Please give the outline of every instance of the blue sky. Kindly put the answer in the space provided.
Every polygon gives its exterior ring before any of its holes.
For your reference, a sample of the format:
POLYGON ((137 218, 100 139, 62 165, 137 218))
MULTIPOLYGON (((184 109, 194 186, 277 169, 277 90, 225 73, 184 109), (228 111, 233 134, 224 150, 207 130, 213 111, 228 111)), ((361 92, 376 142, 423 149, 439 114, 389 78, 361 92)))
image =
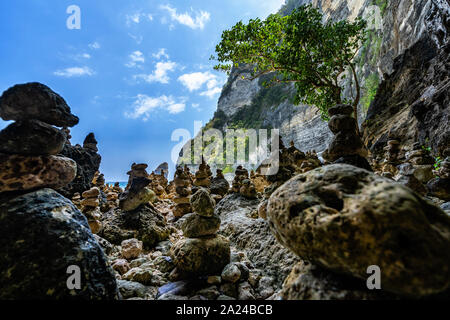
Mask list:
MULTIPOLYGON (((170 140, 174 129, 183 128, 194 134, 194 121, 206 122, 213 116, 222 85, 226 80, 226 75, 212 70, 213 63, 209 58, 220 39, 221 32, 239 21, 255 17, 263 18, 281 8, 284 0, 181 0, 177 1, 141 0, 70 0, 15 0, 0 2, 0 27, 2 38, 0 45, 0 88, 1 92, 15 84, 36 81, 44 83, 63 96, 72 109, 73 113, 80 117, 80 123, 72 129, 72 144, 81 143, 89 132, 94 132, 99 142, 99 151, 103 158, 101 168, 108 181, 127 181, 126 173, 133 162, 146 162, 153 171, 160 162, 168 161, 173 174, 173 165, 170 160, 172 149, 177 143, 170 140), (81 30, 70 30, 65 26, 69 15, 65 12, 70 5, 77 5, 81 10, 81 30)), ((7 122, 0 120, 0 129, 6 126, 7 122)))

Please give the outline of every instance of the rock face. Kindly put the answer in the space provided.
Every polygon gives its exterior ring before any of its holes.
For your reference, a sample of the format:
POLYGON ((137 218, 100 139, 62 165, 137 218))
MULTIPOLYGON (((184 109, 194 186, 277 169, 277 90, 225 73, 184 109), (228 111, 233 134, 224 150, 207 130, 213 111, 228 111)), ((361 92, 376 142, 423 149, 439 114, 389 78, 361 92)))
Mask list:
POLYGON ((367 279, 367 266, 376 265, 381 268, 383 289, 399 294, 415 296, 424 296, 445 291, 450 285, 450 218, 439 208, 422 199, 409 189, 361 169, 347 165, 329 165, 294 177, 274 192, 269 200, 267 213, 271 228, 280 242, 301 257, 327 269, 359 278, 367 279))
POLYGON ((0 192, 24 190, 28 190, 47 187, 54 188, 61 188, 73 180, 76 175, 76 163, 72 160, 64 157, 54 156, 28 156, 0 154, 0 192))
POLYGON ((2 258, 0 262, 0 299, 115 299, 119 296, 114 275, 101 248, 90 231, 86 219, 73 205, 70 201, 51 189, 41 189, 15 198, 0 204, 0 249, 2 258), (70 275, 67 271, 68 266, 79 266, 81 273, 81 290, 69 290, 66 283, 70 275))
POLYGON ((284 280, 298 260, 296 256, 277 241, 271 231, 266 220, 251 218, 251 214, 257 210, 259 202, 258 200, 247 199, 237 194, 229 194, 216 206, 216 214, 220 215, 222 221, 221 228, 219 233, 229 238, 231 244, 235 249, 244 251, 256 268, 262 270, 262 275, 273 279, 275 288, 280 288, 284 280))
POLYGON ((23 120, 11 124, 0 132, 0 153, 27 155, 55 155, 61 152, 66 142, 66 136, 63 132, 56 128, 43 122, 36 120, 23 120))
POLYGON ((28 120, 30 119, 42 121, 46 123, 60 127, 71 127, 78 124, 79 120, 77 116, 72 115, 69 107, 61 96, 54 92, 48 87, 39 83, 29 83, 17 85, 5 91, 0 99, 0 117, 6 120, 28 120))
POLYGON ((155 209, 149 205, 144 205, 132 211, 124 212, 118 208, 103 215, 102 222, 102 228, 98 233, 100 237, 104 238, 113 244, 120 245, 122 241, 132 238, 135 238, 143 242, 144 248, 149 249, 153 248, 155 244, 168 239, 170 233, 163 216, 155 209))

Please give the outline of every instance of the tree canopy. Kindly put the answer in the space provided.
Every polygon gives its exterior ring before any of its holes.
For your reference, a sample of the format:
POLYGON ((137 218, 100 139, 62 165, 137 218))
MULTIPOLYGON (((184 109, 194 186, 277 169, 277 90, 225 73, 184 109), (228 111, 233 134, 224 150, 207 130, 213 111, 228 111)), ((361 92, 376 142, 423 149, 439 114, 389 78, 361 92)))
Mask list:
POLYGON ((221 41, 216 47, 216 56, 211 57, 219 62, 214 69, 230 73, 233 67, 238 67, 240 63, 254 65, 250 80, 252 80, 266 74, 273 73, 273 77, 264 84, 269 85, 279 82, 294 82, 296 88, 295 103, 314 105, 319 109, 324 120, 328 120, 328 109, 336 104, 345 103, 353 104, 357 119, 357 107, 360 97, 360 87, 353 60, 359 49, 360 44, 364 41, 366 22, 358 17, 353 23, 346 20, 335 22, 323 23, 323 17, 320 11, 310 5, 305 5, 296 9, 289 15, 283 17, 277 14, 271 15, 265 20, 258 19, 252 19, 246 24, 239 22, 229 30, 223 32, 221 41), (353 98, 342 100, 342 80, 346 75, 349 71, 357 88, 353 98))

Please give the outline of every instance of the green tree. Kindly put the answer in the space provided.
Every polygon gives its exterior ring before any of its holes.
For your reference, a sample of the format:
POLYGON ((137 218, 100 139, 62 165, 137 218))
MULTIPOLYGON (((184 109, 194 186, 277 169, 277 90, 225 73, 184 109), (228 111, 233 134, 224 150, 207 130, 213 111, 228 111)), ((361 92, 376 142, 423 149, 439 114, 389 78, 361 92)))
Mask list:
POLYGON ((264 83, 266 87, 279 82, 294 82, 296 87, 295 104, 303 103, 313 105, 319 109, 323 119, 328 121, 328 109, 336 104, 347 103, 353 105, 355 118, 357 118, 357 108, 360 98, 361 91, 353 60, 366 36, 365 32, 366 22, 358 17, 354 22, 345 21, 323 23, 323 17, 320 11, 307 4, 296 9, 289 15, 283 17, 277 14, 271 15, 265 20, 253 19, 246 24, 241 21, 230 29, 224 31, 220 42, 216 47, 216 55, 210 58, 219 62, 214 69, 230 73, 233 67, 237 67, 241 64, 248 64, 253 66, 252 75, 247 79, 252 80, 263 75, 273 73, 273 77, 264 83), (342 80, 345 76, 349 70, 356 88, 356 92, 353 98, 342 100, 342 80))

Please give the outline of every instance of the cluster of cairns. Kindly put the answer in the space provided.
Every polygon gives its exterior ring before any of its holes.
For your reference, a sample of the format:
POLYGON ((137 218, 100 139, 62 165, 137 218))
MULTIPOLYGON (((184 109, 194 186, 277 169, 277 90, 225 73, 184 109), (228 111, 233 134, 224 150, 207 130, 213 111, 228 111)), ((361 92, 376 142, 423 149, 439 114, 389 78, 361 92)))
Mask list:
POLYGON ((258 195, 254 183, 250 179, 248 170, 239 165, 235 171, 235 175, 234 179, 232 183, 231 192, 239 194, 248 199, 256 199, 258 195))
POLYGON ((196 276, 211 276, 220 274, 225 266, 230 262, 230 245, 227 239, 217 234, 221 223, 220 217, 214 213, 215 202, 208 190, 201 188, 191 197, 190 202, 193 212, 184 216, 181 226, 182 231, 185 238, 174 244, 171 253, 176 269, 175 273, 178 273, 180 278, 196 276))

